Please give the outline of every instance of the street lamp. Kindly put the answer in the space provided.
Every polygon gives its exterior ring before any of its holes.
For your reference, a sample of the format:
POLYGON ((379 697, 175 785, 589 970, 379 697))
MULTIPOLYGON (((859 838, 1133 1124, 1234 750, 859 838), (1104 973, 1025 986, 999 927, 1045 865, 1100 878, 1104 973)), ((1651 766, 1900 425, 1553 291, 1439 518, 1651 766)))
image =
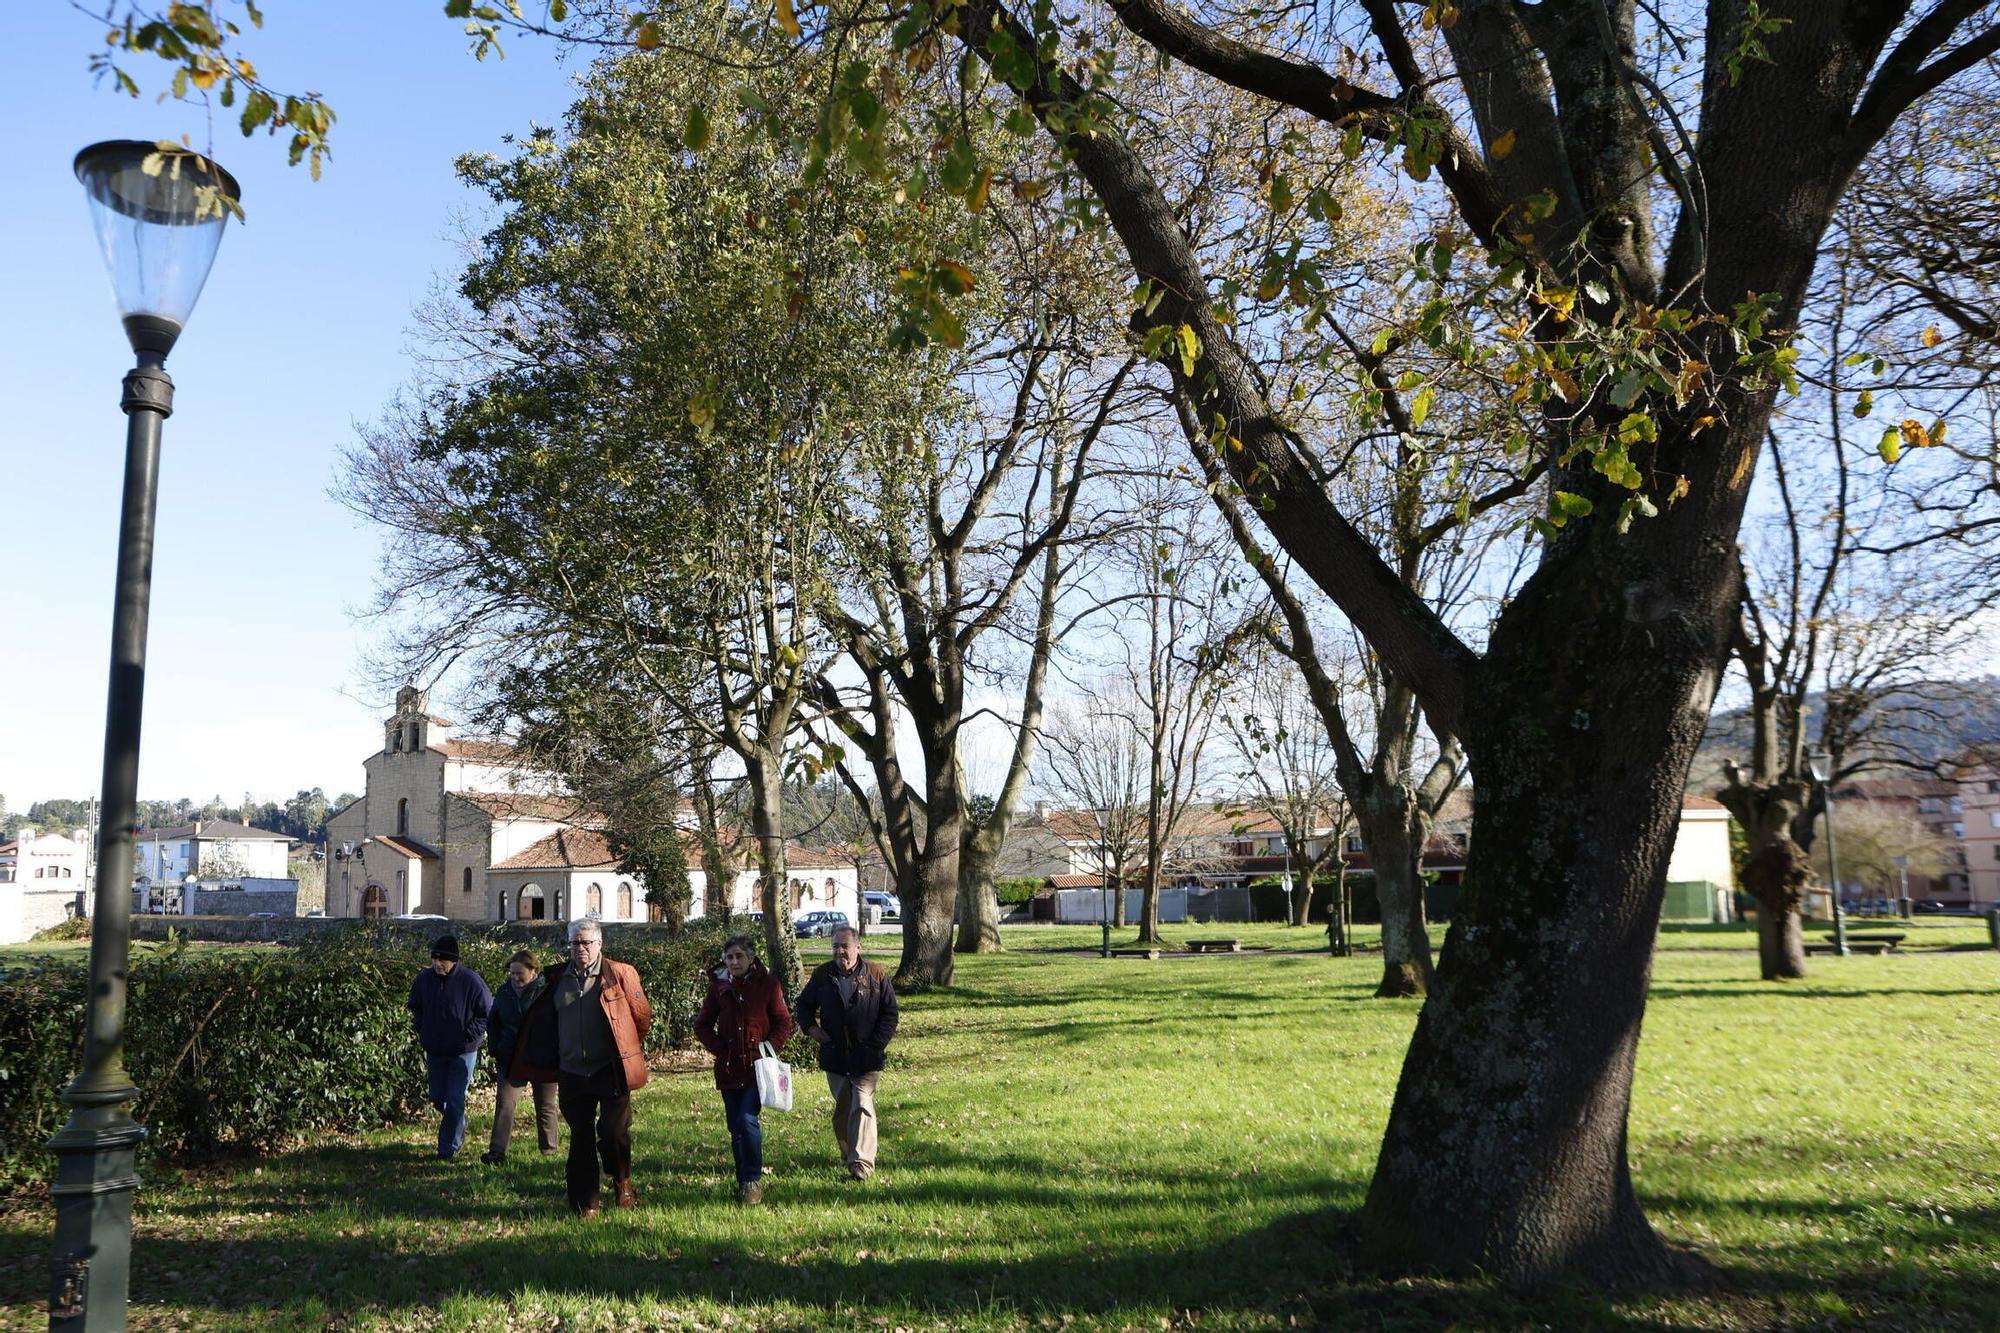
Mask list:
MULTIPOLYGON (((1108 820, 1105 813, 1092 812, 1098 823, 1100 835, 1101 895, 1101 958, 1108 960, 1111 956, 1112 863, 1110 858, 1108 820)), ((1122 892, 1122 883, 1118 891, 1122 892)))
POLYGON ((58 1159, 54 1193, 57 1213, 50 1302, 50 1330, 122 1330, 127 1305, 135 1149, 146 1134, 127 1109, 138 1094, 122 1063, 137 813, 136 796, 161 427, 172 408, 172 384, 163 366, 201 291, 239 189, 234 178, 208 158, 175 146, 128 140, 97 143, 79 153, 73 167, 88 196, 93 220, 136 365, 124 378, 121 406, 129 418, 114 605, 97 857, 99 890, 93 917, 89 993, 81 1071, 61 1096, 71 1109, 67 1123, 49 1142, 58 1159))
POLYGON ((1834 799, 1830 783, 1835 771, 1832 756, 1822 750, 1816 750, 1808 754, 1807 759, 1810 772, 1815 781, 1821 785, 1827 825, 1830 889, 1830 894, 1835 931, 1836 953, 1843 957, 1849 954, 1844 915, 1840 899, 1840 886, 1837 867, 1837 849, 1834 828, 1834 799))

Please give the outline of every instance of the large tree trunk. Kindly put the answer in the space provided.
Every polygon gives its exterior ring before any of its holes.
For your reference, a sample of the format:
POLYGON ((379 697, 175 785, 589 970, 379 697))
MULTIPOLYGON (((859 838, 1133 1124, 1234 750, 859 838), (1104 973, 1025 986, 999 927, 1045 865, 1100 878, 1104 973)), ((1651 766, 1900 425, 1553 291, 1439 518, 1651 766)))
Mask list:
POLYGON ((953 928, 958 897, 965 818, 955 736, 958 719, 955 712, 938 724, 919 720, 926 770, 926 823, 923 848, 918 858, 915 900, 904 898, 903 949, 894 982, 908 989, 950 984, 954 977, 953 928))
POLYGON ((1425 822, 1417 820, 1408 788, 1399 783, 1376 783, 1366 797, 1356 804, 1356 818, 1371 861, 1381 915, 1383 972, 1376 994, 1381 997, 1421 996, 1428 993, 1435 974, 1426 922, 1419 863, 1420 850, 1412 825, 1425 822))
POLYGON ((998 853, 998 841, 988 850, 983 828, 980 833, 969 839, 961 852, 958 894, 960 921, 955 950, 960 953, 998 952, 1003 949, 999 928, 1000 915, 993 872, 998 853))
POLYGON ((1743 887, 1757 900, 1760 971, 1764 980, 1799 979, 1807 974, 1801 917, 1812 872, 1807 851, 1793 835, 1805 809, 1807 789, 1797 780, 1746 781, 1741 773, 1731 770, 1731 785, 1715 793, 1744 830, 1749 852, 1743 871, 1743 887))
POLYGON ((1292 877, 1295 890, 1290 903, 1291 927, 1303 927, 1308 924, 1311 904, 1315 889, 1312 866, 1309 858, 1301 854, 1295 858, 1288 855, 1287 862, 1288 871, 1295 871, 1292 877))
POLYGON ((782 979, 787 991, 795 991, 804 979, 792 925, 792 906, 782 821, 781 788, 782 756, 767 755, 744 759, 752 800, 752 823, 757 845, 760 879, 760 905, 770 970, 782 979))
POLYGON ((1140 930, 1137 942, 1142 945, 1157 946, 1164 942, 1160 932, 1160 906, 1161 884, 1156 862, 1154 870, 1149 874, 1142 890, 1141 901, 1140 930))
MULTIPOLYGON (((1653 550, 1645 564, 1601 550, 1545 564, 1503 616, 1465 712, 1465 744, 1478 785, 1466 884, 1405 1063, 1365 1210, 1364 1239, 1377 1258, 1391 1265, 1495 1273, 1518 1283, 1572 1274, 1613 1286, 1674 1280, 1681 1267, 1650 1227, 1635 1198, 1626 1153, 1626 1117, 1654 944, 1687 766, 1700 739, 1721 668, 1735 581, 1686 549, 1653 550), (1670 587, 1645 576, 1681 572, 1670 587)), ((1698 551, 1719 564, 1727 547, 1716 542, 1698 551)))

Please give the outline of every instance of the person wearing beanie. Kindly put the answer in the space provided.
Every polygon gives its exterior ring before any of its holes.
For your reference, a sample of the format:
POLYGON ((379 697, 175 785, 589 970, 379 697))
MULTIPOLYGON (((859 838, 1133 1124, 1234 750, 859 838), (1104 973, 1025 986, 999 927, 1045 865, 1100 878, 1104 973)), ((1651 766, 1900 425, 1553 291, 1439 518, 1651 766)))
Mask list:
POLYGON ((465 1139, 467 1093, 493 1005, 490 989, 475 970, 459 965, 460 951, 455 935, 443 935, 431 947, 431 965, 416 976, 408 1002, 416 1034, 425 1053, 430 1101, 441 1113, 437 1150, 440 1159, 453 1159, 465 1139))

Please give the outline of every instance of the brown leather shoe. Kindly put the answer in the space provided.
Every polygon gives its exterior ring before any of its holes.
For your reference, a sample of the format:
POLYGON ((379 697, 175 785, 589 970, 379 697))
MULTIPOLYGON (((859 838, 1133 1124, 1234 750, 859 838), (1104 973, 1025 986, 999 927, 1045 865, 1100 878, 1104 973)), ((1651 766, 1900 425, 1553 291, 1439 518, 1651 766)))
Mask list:
POLYGON ((636 1193, 629 1178, 624 1178, 616 1181, 615 1203, 617 1207, 624 1209, 636 1208, 638 1204, 636 1193))

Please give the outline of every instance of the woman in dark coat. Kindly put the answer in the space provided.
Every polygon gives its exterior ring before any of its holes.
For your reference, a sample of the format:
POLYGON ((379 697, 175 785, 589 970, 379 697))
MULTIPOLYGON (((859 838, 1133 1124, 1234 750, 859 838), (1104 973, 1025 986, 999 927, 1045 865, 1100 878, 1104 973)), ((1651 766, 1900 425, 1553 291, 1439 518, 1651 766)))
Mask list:
MULTIPOLYGON (((504 1161, 509 1146, 518 1103, 530 1086, 529 1079, 514 1080, 509 1072, 524 1015, 545 986, 534 954, 522 949, 507 961, 509 980, 496 991, 488 1031, 488 1047, 495 1061, 496 1083, 495 1115, 489 1149, 480 1160, 494 1165, 504 1161)), ((555 1153, 560 1122, 556 1083, 532 1082, 532 1095, 536 1113, 538 1147, 543 1154, 555 1153)))
POLYGON ((712 975, 708 994, 695 1021, 696 1038, 715 1056, 714 1077, 723 1101, 731 1140, 739 1202, 752 1205, 761 1201, 762 1151, 761 1106, 753 1070, 760 1042, 769 1041, 775 1050, 782 1050, 794 1027, 781 985, 755 956, 751 936, 736 933, 723 943, 722 964, 712 975))

